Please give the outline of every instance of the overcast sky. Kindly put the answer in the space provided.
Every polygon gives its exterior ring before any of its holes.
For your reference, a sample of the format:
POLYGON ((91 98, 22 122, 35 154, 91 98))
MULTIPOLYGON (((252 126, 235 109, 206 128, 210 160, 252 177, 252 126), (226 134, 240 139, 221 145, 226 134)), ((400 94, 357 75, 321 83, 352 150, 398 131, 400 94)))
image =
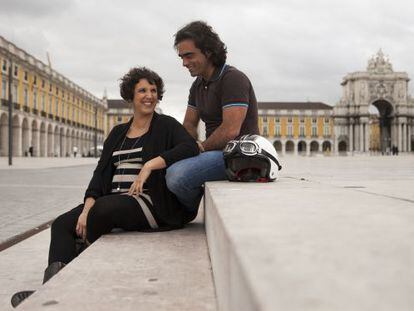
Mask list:
MULTIPOLYGON (((381 48, 389 56, 395 71, 404 71, 414 78, 414 4, 409 0, 378 1, 370 0, 311 0, 280 0, 266 1, 222 0, 218 1, 190 0, 143 1, 137 0, 0 0, 0 35, 46 63, 46 51, 50 53, 53 68, 98 97, 102 97, 105 87, 109 98, 119 98, 119 78, 133 66, 147 66, 160 74, 166 85, 166 93, 160 107, 166 113, 171 114, 181 121, 186 107, 189 88, 193 79, 182 65, 173 47, 173 35, 181 27, 191 21, 201 19, 211 24, 228 47, 228 63, 245 72, 252 82, 259 101, 321 101, 334 106, 341 96, 340 82, 347 73, 366 70, 367 60, 381 48)), ((414 90, 412 82, 409 89, 412 95, 414 90)))

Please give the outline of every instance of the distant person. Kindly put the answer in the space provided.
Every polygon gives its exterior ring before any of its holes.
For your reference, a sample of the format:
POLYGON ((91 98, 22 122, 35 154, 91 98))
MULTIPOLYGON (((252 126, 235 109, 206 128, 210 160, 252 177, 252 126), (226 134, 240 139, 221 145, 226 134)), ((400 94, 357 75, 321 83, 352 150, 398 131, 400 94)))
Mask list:
POLYGON ((78 150, 78 148, 79 147, 75 146, 73 148, 73 153, 75 158, 76 158, 78 150))
MULTIPOLYGON (((57 218, 52 224, 48 264, 44 274, 44 283, 77 256, 76 241, 79 237, 88 245, 94 242, 102 235, 110 232, 114 228, 120 228, 129 231, 163 231, 181 228, 192 219, 193 215, 185 210, 174 194, 168 190, 165 179, 166 168, 180 160, 197 155, 199 151, 196 142, 179 122, 167 115, 159 115, 154 111, 158 101, 162 99, 164 91, 164 83, 156 73, 143 67, 131 69, 121 80, 120 91, 122 98, 133 105, 134 113, 129 122, 115 126, 106 139, 100 159, 84 196, 84 203, 57 218)), ((16 306, 23 300, 33 293, 33 291, 25 291, 14 294, 11 305, 16 306)))
POLYGON ((34 150, 32 145, 31 147, 30 145, 29 150, 30 157, 33 157, 33 150, 34 150))
POLYGON ((191 76, 196 78, 190 89, 186 112, 183 124, 189 133, 196 139, 200 119, 206 124, 206 141, 197 141, 201 154, 195 157, 181 161, 171 166, 167 171, 167 186, 190 211, 196 211, 203 193, 203 184, 207 181, 222 180, 226 179, 224 162, 222 150, 229 141, 246 134, 259 134, 257 103, 253 87, 247 76, 233 66, 226 64, 227 48, 213 28, 201 20, 190 23, 179 30, 175 35, 174 45, 182 62, 183 66, 187 68, 191 76))

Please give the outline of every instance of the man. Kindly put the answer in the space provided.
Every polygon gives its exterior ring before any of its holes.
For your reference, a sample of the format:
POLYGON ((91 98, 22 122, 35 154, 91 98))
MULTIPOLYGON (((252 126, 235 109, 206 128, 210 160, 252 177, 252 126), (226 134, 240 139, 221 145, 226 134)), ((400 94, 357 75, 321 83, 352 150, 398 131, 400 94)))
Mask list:
POLYGON ((196 139, 198 126, 200 119, 206 123, 206 140, 197 142, 201 153, 198 156, 177 162, 167 170, 166 180, 168 188, 172 191, 188 210, 196 212, 203 193, 203 185, 205 181, 226 180, 225 168, 222 150, 228 141, 245 134, 259 134, 258 123, 257 103, 252 85, 246 75, 235 68, 226 64, 227 48, 210 26, 200 21, 195 21, 185 26, 176 33, 174 45, 183 64, 189 71, 191 76, 196 78, 190 89, 188 104, 183 124, 189 133, 196 139))

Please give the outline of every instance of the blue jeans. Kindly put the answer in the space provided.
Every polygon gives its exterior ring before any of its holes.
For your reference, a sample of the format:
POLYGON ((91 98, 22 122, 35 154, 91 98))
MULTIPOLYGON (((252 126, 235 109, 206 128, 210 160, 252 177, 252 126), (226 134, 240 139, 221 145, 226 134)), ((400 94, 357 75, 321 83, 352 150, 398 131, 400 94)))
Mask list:
POLYGON ((207 151, 194 157, 182 160, 173 164, 167 169, 166 178, 167 185, 170 191, 174 193, 182 204, 190 211, 194 211, 197 209, 203 194, 203 184, 207 181, 214 181, 227 179, 225 172, 225 166, 222 151, 207 151))

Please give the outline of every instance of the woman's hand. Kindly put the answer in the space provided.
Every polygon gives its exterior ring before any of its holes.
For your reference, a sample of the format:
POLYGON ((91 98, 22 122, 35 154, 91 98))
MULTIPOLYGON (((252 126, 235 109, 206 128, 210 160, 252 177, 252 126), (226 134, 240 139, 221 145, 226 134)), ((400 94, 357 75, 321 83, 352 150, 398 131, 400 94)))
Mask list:
POLYGON ((140 171, 140 172, 133 183, 132 184, 128 192, 128 195, 131 195, 143 193, 144 184, 150 175, 152 171, 151 167, 149 165, 145 164, 140 171))
POLYGON ((83 210, 80 216, 79 215, 78 221, 76 227, 76 234, 81 238, 86 241, 87 225, 87 218, 89 210, 91 209, 95 202, 95 199, 94 199, 90 197, 85 200, 85 202, 83 210))
POLYGON ((132 184, 128 192, 129 195, 138 194, 142 193, 143 191, 143 187, 145 182, 148 178, 153 170, 156 170, 166 168, 166 163, 164 159, 160 156, 157 157, 145 163, 140 172, 133 183, 132 184))
POLYGON ((87 226, 87 221, 88 211, 86 211, 84 210, 79 217, 78 220, 76 227, 76 232, 78 236, 84 240, 86 240, 86 235, 87 229, 86 224, 87 226))

